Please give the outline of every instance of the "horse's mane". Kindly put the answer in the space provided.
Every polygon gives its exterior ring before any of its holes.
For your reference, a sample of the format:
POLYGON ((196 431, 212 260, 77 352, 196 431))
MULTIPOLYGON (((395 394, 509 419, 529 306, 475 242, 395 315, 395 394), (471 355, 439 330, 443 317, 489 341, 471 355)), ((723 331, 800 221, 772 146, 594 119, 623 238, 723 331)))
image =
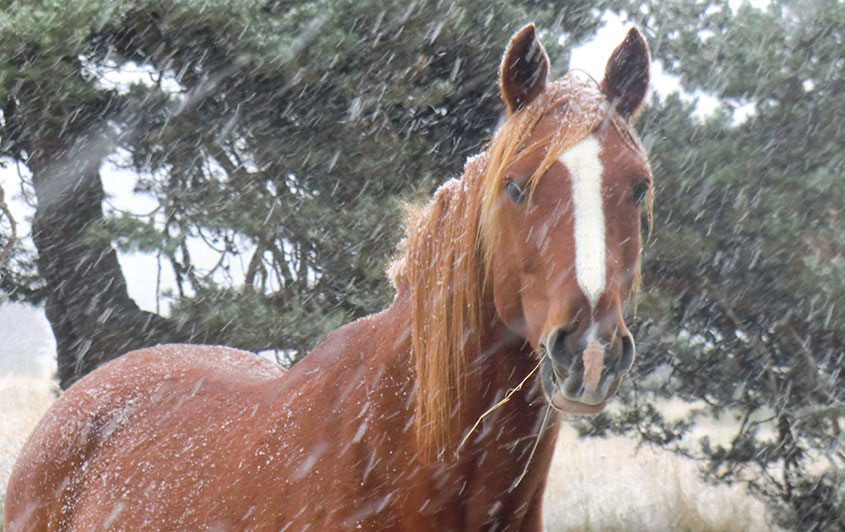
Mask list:
POLYGON ((493 252, 502 229, 497 210, 497 201, 506 168, 525 150, 542 149, 546 151, 543 161, 529 182, 529 197, 540 178, 564 150, 586 137, 605 120, 611 120, 627 142, 642 150, 629 124, 610 109, 607 101, 595 81, 580 79, 570 74, 548 86, 535 101, 510 115, 482 153, 467 160, 463 177, 445 182, 427 205, 411 214, 397 260, 391 265, 390 276, 397 290, 410 290, 412 348, 416 366, 416 429, 422 448, 431 453, 439 453, 451 447, 455 420, 459 410, 467 360, 479 351, 488 326, 482 314, 493 252), (561 126, 551 135, 528 147, 526 143, 542 117, 554 109, 561 126))

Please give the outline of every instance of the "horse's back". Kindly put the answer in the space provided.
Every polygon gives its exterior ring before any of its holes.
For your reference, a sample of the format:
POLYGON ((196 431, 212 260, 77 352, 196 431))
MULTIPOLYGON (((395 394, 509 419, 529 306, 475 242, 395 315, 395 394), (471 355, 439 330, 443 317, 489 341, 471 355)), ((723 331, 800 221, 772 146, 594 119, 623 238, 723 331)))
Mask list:
POLYGON ((244 394, 266 382, 285 375, 281 367, 251 353, 224 347, 174 344, 154 347, 129 353, 99 368, 69 388, 52 406, 38 424, 20 453, 10 479, 6 496, 6 531, 75 529, 74 517, 79 493, 86 490, 91 480, 89 462, 94 457, 108 456, 114 446, 143 446, 152 444, 143 433, 143 429, 182 422, 191 416, 230 411, 244 394), (218 404, 221 397, 230 397, 228 404, 218 404))

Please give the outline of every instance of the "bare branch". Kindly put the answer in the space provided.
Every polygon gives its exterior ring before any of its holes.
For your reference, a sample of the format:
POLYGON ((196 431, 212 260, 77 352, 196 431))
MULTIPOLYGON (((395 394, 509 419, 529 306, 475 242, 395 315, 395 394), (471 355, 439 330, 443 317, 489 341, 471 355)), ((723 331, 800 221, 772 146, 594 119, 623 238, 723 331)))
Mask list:
POLYGON ((4 190, 0 186, 0 212, 9 220, 10 226, 10 235, 0 254, 0 265, 3 264, 17 239, 16 234, 16 228, 17 230, 16 222, 13 216, 4 200, 4 190))
POLYGON ((254 279, 261 263, 263 254, 266 250, 266 247, 260 239, 251 258, 245 275, 244 288, 246 290, 254 290, 254 279))

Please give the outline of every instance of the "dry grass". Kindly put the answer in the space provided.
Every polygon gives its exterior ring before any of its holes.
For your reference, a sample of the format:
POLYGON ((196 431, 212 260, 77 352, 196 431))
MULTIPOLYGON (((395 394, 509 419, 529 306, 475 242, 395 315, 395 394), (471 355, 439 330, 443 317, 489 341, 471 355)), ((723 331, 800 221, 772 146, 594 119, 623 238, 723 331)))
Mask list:
POLYGON ((578 439, 574 429, 564 426, 561 430, 544 503, 545 522, 548 532, 636 532, 673 531, 686 532, 771 531, 774 527, 766 520, 766 511, 762 502, 747 495, 741 487, 713 486, 702 482, 693 462, 665 451, 643 448, 638 451, 630 440, 619 437, 600 439, 578 439))
POLYGON ((55 369, 55 345, 50 328, 43 311, 23 304, 3 302, 0 306, 0 530, 2 530, 2 516, 6 485, 17 454, 37 422, 55 398, 55 384, 51 377, 55 369))
POLYGON ((2 531, 3 510, 6 486, 16 457, 34 426, 55 398, 53 381, 43 376, 24 375, 12 373, 0 375, 0 531, 2 531))

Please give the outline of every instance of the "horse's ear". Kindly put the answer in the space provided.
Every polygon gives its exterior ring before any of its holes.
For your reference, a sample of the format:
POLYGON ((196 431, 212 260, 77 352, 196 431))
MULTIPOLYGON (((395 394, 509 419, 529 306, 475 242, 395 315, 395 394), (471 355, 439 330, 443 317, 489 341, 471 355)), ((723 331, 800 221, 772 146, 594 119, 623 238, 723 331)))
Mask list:
POLYGON ((613 107, 623 118, 630 119, 636 117, 644 102, 649 83, 650 54, 647 42, 641 32, 636 28, 631 28, 625 39, 613 52, 606 66, 605 75, 602 85, 602 89, 613 107))
POLYGON ((513 36, 504 54, 501 66, 500 77, 500 89, 509 115, 529 103, 539 95, 545 88, 549 67, 549 59, 545 50, 537 38, 534 24, 528 24, 513 36))

